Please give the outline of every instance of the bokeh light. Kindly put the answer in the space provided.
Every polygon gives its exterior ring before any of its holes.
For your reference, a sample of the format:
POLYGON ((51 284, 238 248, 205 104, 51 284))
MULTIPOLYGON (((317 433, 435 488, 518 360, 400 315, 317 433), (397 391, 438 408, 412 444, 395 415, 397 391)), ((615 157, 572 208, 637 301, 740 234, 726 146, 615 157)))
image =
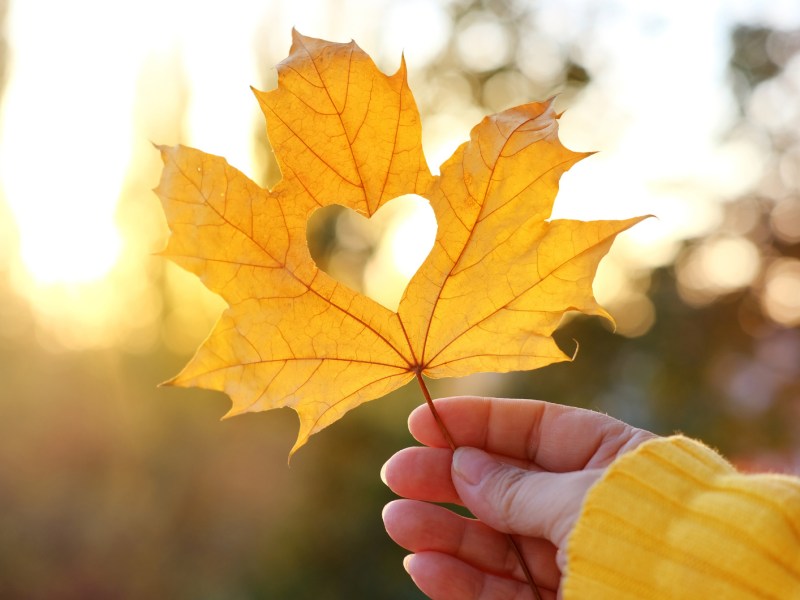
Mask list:
POLYGON ((762 300, 766 313, 776 322, 788 327, 795 327, 800 325, 800 260, 789 258, 781 258, 774 261, 766 271, 762 300))
POLYGON ((509 32, 494 17, 491 13, 483 12, 474 12, 469 14, 459 22, 459 29, 456 35, 456 45, 459 57, 465 66, 470 70, 482 72, 491 71, 497 69, 507 63, 511 50, 511 42, 509 38, 509 32))
POLYGON ((696 302, 700 303, 713 301, 719 296, 750 285, 758 274, 760 269, 760 255, 757 247, 747 239, 742 237, 710 238, 687 254, 680 258, 676 266, 679 284, 684 300, 691 303, 696 302))

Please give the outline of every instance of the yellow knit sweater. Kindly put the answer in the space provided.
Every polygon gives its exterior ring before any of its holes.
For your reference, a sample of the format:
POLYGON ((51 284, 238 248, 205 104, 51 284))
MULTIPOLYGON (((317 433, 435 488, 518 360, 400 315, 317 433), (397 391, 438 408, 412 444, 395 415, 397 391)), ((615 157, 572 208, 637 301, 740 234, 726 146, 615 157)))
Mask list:
POLYGON ((567 574, 564 587, 564 600, 642 599, 667 598, 725 599, 768 598, 777 600, 800 599, 800 479, 777 475, 742 475, 711 449, 682 436, 654 439, 618 459, 589 493, 567 547, 567 574))

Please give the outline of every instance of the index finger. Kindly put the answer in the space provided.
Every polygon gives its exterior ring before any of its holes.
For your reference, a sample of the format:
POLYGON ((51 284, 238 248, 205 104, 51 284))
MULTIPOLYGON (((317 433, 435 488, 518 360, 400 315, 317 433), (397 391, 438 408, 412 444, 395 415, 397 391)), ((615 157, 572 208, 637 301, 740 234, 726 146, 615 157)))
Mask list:
MULTIPOLYGON (((547 471, 562 472, 605 466, 611 462, 635 429, 611 417, 594 411, 533 400, 488 398, 484 397, 453 397, 434 400, 434 405, 457 446, 470 446, 515 459, 527 460, 547 471)), ((435 447, 449 447, 426 404, 414 409, 409 418, 409 429, 414 437, 423 444, 435 447)))

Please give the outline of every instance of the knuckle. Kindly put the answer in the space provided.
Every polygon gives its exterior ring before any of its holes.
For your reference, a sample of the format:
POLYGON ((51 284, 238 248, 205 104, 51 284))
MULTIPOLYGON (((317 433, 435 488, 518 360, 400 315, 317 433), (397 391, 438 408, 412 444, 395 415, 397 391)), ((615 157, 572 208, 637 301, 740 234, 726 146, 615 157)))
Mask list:
POLYGON ((518 469, 508 469, 494 477, 491 483, 491 490, 489 495, 498 513, 497 515, 502 525, 506 527, 518 519, 526 503, 522 499, 526 473, 518 469))

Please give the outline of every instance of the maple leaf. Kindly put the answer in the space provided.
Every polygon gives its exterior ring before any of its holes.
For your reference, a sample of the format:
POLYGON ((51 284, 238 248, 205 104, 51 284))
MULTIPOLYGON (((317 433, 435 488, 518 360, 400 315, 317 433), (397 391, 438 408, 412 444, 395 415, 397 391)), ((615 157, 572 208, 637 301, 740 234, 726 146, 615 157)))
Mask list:
POLYGON ((229 415, 289 406, 299 414, 300 430, 292 454, 316 433, 358 405, 391 392, 416 377, 456 377, 476 372, 526 370, 569 359, 551 336, 567 310, 609 317, 593 298, 592 283, 596 268, 618 234, 640 220, 603 221, 549 220, 561 174, 587 155, 566 149, 557 138, 558 118, 550 102, 526 104, 485 118, 435 176, 430 173, 422 151, 420 118, 406 78, 405 62, 393 76, 385 76, 355 43, 341 44, 305 37, 294 31, 290 55, 278 65, 278 88, 266 93, 253 90, 266 118, 268 134, 283 176, 272 190, 264 190, 221 158, 182 146, 160 148, 165 165, 158 189, 171 234, 163 254, 195 274, 229 304, 213 330, 186 367, 167 384, 222 390, 233 400, 229 415), (396 313, 334 280, 314 264, 306 243, 306 224, 313 210, 338 203, 369 217, 392 198, 413 193, 427 198, 439 223, 434 248, 408 285, 396 313))

